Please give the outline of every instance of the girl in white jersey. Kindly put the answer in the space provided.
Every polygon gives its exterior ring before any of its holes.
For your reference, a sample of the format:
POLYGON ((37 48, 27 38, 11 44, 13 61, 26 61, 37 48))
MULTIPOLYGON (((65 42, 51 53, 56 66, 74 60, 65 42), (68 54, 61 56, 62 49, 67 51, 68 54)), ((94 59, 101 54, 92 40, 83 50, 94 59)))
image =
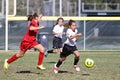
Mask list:
POLYGON ((66 57, 72 53, 75 55, 73 67, 74 67, 76 71, 80 71, 80 69, 78 65, 77 64, 79 60, 79 55, 80 55, 78 51, 76 45, 76 41, 78 40, 78 36, 79 37, 83 34, 79 33, 76 32, 78 32, 76 28, 76 22, 74 20, 70 20, 68 24, 69 26, 68 31, 67 29, 66 35, 67 39, 64 43, 63 49, 60 55, 60 59, 58 60, 57 64, 54 65, 54 72, 55 74, 58 73, 58 70, 63 61, 67 58, 66 57))
POLYGON ((49 50, 48 53, 57 53, 59 50, 59 48, 61 53, 62 49, 62 35, 66 33, 62 32, 64 31, 64 26, 63 25, 64 19, 60 17, 60 18, 57 19, 57 24, 54 26, 53 31, 54 36, 53 41, 53 50, 49 50))

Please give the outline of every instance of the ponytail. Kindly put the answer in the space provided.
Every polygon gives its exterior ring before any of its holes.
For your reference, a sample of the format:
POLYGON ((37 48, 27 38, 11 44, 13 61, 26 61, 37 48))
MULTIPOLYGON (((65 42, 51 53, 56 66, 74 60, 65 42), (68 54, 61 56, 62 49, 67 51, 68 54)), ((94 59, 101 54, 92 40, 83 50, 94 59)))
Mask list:
POLYGON ((33 15, 27 15, 28 21, 31 21, 33 19, 33 15))
POLYGON ((39 14, 35 13, 32 15, 27 15, 28 21, 32 21, 32 19, 34 19, 39 16, 37 15, 39 14))
POLYGON ((69 20, 69 22, 64 24, 64 28, 65 27, 69 28, 72 24, 72 23, 76 21, 72 20, 69 20))
POLYGON ((66 22, 63 26, 67 28, 69 28, 69 24, 67 23, 66 22))
POLYGON ((33 18, 39 17, 37 13, 34 13, 33 16, 33 18))

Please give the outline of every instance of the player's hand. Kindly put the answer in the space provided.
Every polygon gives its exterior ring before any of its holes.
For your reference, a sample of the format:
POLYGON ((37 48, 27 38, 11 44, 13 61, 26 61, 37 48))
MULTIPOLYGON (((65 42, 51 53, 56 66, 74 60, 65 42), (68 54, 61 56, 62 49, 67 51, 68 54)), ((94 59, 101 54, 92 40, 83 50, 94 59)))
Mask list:
POLYGON ((44 26, 40 26, 40 29, 46 28, 44 26))
POLYGON ((78 33, 77 36, 82 36, 82 33, 78 33))
POLYGON ((39 22, 43 21, 42 20, 43 15, 41 14, 39 14, 39 22))
POLYGON ((39 17, 42 18, 44 16, 41 14, 39 14, 39 17))
POLYGON ((67 33, 64 32, 61 34, 65 35, 67 33))

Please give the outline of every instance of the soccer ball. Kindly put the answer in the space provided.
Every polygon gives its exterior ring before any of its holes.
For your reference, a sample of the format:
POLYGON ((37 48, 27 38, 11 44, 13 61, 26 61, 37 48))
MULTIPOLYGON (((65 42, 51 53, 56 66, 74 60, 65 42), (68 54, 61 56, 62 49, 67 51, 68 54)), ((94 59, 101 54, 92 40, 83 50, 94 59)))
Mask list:
POLYGON ((87 68, 92 68, 94 65, 94 60, 93 60, 89 58, 87 58, 84 63, 87 68))

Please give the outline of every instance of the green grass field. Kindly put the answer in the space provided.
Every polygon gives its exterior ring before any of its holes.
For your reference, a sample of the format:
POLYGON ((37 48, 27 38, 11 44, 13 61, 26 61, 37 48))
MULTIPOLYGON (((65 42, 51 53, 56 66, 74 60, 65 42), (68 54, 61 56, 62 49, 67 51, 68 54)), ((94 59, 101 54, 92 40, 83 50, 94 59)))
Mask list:
POLYGON ((2 53, 4 52, 0 53, 0 80, 120 80, 120 52, 81 52, 80 60, 79 65, 81 69, 81 71, 80 72, 76 72, 73 67, 73 60, 74 56, 72 55, 69 56, 65 62, 60 68, 59 70, 60 70, 58 74, 54 74, 53 71, 53 66, 57 61, 59 58, 59 54, 52 54, 48 55, 48 57, 44 59, 44 66, 48 69, 44 70, 40 70, 36 69, 36 67, 38 56, 37 52, 33 53, 29 52, 27 52, 23 58, 19 59, 11 64, 8 70, 5 70, 3 69, 4 59, 11 57, 13 55, 10 51, 10 53, 2 53), (93 68, 89 69, 84 66, 84 62, 86 58, 92 58, 95 62, 95 66, 93 68))

